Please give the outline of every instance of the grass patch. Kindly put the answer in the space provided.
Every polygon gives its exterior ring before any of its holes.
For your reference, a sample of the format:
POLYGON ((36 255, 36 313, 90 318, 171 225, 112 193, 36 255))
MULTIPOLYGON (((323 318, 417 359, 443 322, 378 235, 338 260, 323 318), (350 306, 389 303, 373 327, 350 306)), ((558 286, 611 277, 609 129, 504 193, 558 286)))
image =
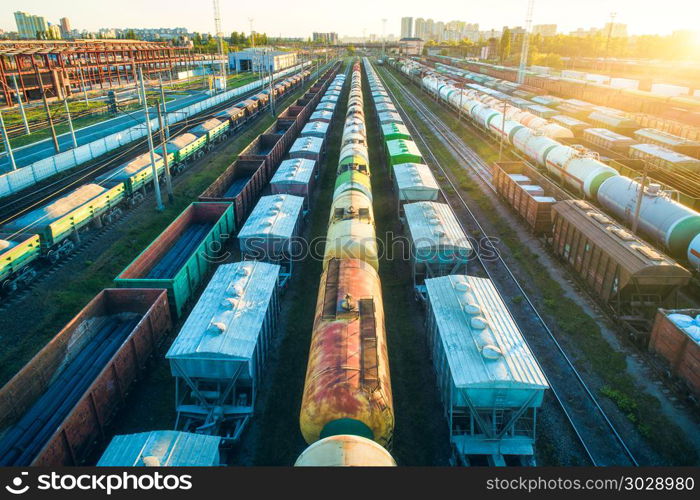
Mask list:
MULTIPOLYGON (((634 420, 630 420, 655 451, 669 463, 675 465, 689 465, 697 463, 698 457, 693 447, 687 444, 683 431, 663 414, 658 399, 644 391, 627 371, 625 355, 612 349, 602 333, 598 324, 573 300, 566 297, 560 283, 553 279, 544 265, 539 262, 537 253, 523 244, 513 231, 510 222, 498 215, 493 195, 484 192, 467 173, 467 167, 460 165, 443 145, 422 122, 415 111, 400 94, 393 81, 386 78, 385 82, 395 93, 396 97, 410 116, 442 165, 448 168, 460 186, 465 186, 469 199, 476 203, 490 223, 499 239, 499 248, 517 261, 526 275, 521 281, 523 288, 537 291, 551 323, 555 324, 561 334, 572 340, 585 360, 606 385, 606 392, 600 391, 602 395, 609 398, 627 415, 630 401, 635 401, 634 420)), ((421 98, 436 115, 489 163, 496 161, 498 156, 483 140, 469 132, 452 113, 419 94, 415 87, 406 84, 409 90, 421 98)), ((384 74, 390 70, 378 68, 384 74)))

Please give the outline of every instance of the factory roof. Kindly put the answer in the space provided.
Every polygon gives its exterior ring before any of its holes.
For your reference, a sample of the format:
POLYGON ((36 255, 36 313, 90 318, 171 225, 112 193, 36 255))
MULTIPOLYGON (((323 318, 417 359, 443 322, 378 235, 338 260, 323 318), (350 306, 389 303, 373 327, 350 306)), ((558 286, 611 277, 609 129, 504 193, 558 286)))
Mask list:
POLYGON ((220 437, 216 436, 166 430, 164 431, 155 431, 126 435, 118 435, 114 437, 98 462, 96 466, 113 467, 154 466, 218 466, 220 437))
POLYGON ((280 267, 274 264, 255 261, 244 261, 231 264, 220 265, 181 329, 166 355, 166 359, 200 359, 204 361, 250 360, 253 355, 267 312, 270 300, 277 286, 280 267))
POLYGON ((546 389, 548 384, 536 359, 525 342, 519 329, 491 281, 484 278, 460 275, 450 275, 426 280, 427 294, 453 381, 456 388, 527 388, 546 389))

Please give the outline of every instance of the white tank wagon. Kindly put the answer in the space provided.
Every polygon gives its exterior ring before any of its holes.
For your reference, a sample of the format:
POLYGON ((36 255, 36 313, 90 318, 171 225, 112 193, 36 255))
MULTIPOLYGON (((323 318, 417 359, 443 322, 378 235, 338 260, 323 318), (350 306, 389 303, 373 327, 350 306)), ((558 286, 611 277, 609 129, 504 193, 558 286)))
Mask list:
POLYGON ((473 120, 483 127, 488 129, 490 121, 495 118, 502 115, 497 111, 489 107, 484 104, 480 104, 471 108, 470 115, 473 120))
MULTIPOLYGON (((572 138, 574 135, 572 131, 560 125, 539 117, 532 113, 507 103, 494 95, 492 90, 482 86, 471 85, 469 90, 459 90, 453 85, 429 74, 422 79, 423 85, 431 93, 439 95, 442 100, 458 108, 460 104, 460 95, 462 100, 462 110, 484 127, 488 127, 488 122, 493 120, 492 111, 501 114, 505 111, 507 120, 516 121, 529 128, 540 133, 546 137, 553 138, 572 138)), ((494 133, 499 134, 497 129, 494 133)))
POLYGON ((558 144, 557 146, 548 150, 545 155, 545 168, 555 177, 587 198, 595 200, 601 184, 609 178, 620 175, 615 169, 604 164, 590 153, 578 148, 558 144))
POLYGON ((279 308, 278 265, 254 261, 220 265, 165 356, 176 380, 176 428, 222 435, 233 442, 239 438, 254 411, 258 387, 265 372, 264 366, 276 327, 279 308))
POLYGON ((361 436, 343 434, 330 436, 315 442, 306 449, 298 458, 294 465, 296 467, 391 467, 397 465, 388 451, 376 442, 361 436))
POLYGON ((548 152, 554 148, 561 145, 560 143, 526 127, 524 127, 514 132, 512 142, 515 148, 524 153, 527 157, 531 159, 541 166, 545 166, 545 159, 548 152))
MULTIPOLYGON (((669 195, 661 190, 659 184, 653 184, 645 188, 640 207, 638 227, 640 232, 644 237, 667 250, 673 258, 687 258, 698 270, 698 260, 694 252, 700 254, 700 238, 696 238, 700 233, 700 214, 689 208, 671 199, 669 195)), ((604 181, 598 191, 597 200, 606 211, 632 227, 640 186, 639 182, 623 176, 616 176, 604 181)))
POLYGON ((492 282, 487 279, 461 275, 452 275, 425 280, 428 300, 427 340, 436 373, 436 378, 448 421, 451 444, 457 458, 467 463, 469 455, 489 456, 495 465, 505 465, 504 455, 518 456, 525 460, 531 460, 534 450, 536 415, 549 385, 535 357, 527 345, 522 334, 492 282))
POLYGON ((516 132, 525 127, 516 121, 506 119, 504 123, 502 114, 496 118, 491 120, 489 126, 490 131, 494 134, 500 137, 501 136, 512 145, 513 137, 516 132))

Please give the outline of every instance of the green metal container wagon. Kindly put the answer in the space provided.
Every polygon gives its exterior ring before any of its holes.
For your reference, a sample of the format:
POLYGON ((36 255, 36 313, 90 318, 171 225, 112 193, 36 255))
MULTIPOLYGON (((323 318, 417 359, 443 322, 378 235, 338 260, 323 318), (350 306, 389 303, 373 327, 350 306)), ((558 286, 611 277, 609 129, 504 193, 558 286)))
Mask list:
POLYGON ((230 126, 230 121, 221 121, 215 118, 212 118, 193 128, 189 132, 199 137, 205 136, 208 143, 215 142, 216 139, 227 131, 230 126))
POLYGON ((16 287, 15 280, 29 272, 29 265, 41 256, 40 238, 38 234, 20 233, 15 234, 7 233, 0 233, 0 292, 12 292, 16 287))
POLYGON ((383 137, 385 142, 400 139, 412 140, 411 136, 406 126, 402 123, 388 123, 381 126, 383 137))
POLYGON ((391 166, 404 163, 417 163, 421 164, 425 162, 416 144, 412 140, 400 139, 386 141, 386 151, 388 164, 391 166))
POLYGON ((115 279, 116 286, 120 288, 163 288, 168 290, 169 302, 175 317, 179 317, 185 308, 216 263, 220 262, 226 240, 232 239, 235 233, 234 209, 232 203, 218 203, 194 202, 186 209, 133 261, 115 279))
POLYGON ((94 184, 88 184, 80 187, 63 197, 28 213, 10 222, 4 226, 4 230, 13 232, 22 230, 35 231, 40 235, 42 251, 47 252, 67 238, 74 235, 81 229, 94 221, 101 221, 101 216, 121 203, 125 196, 125 185, 121 183, 113 187, 107 188, 94 184))
MULTIPOLYGON (((169 166, 173 167, 185 163, 190 157, 194 156, 197 158, 203 155, 202 149, 207 143, 207 135, 198 136, 188 132, 179 135, 166 142, 165 146, 168 156, 169 166)), ((162 155, 162 146, 155 150, 162 155)))
MULTIPOLYGON (((136 157, 132 160, 123 164, 96 178, 96 182, 105 187, 112 187, 116 186, 120 183, 124 185, 126 195, 132 197, 138 190, 146 188, 152 182, 153 176, 153 170, 151 164, 150 153, 145 153, 136 157)), ((164 162, 162 156, 154 153, 156 169, 159 176, 164 172, 164 162)))

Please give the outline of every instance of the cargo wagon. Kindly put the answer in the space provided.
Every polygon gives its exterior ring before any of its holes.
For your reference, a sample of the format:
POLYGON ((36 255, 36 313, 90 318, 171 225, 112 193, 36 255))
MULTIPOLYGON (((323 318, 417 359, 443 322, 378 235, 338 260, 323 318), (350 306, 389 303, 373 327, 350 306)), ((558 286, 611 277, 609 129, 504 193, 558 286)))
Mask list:
POLYGON ((164 288, 168 290, 170 305, 175 318, 179 317, 209 272, 220 257, 227 239, 232 238, 235 230, 235 221, 233 205, 226 203, 210 203, 194 202, 186 209, 120 274, 114 279, 118 288, 164 288))
POLYGON ((39 466, 52 467, 81 464, 104 434, 105 429, 122 405, 130 388, 151 354, 172 328, 167 293, 162 289, 135 289, 105 289, 94 298, 0 390, 0 430, 5 431, 0 444, 0 462, 5 466, 39 466))
POLYGON ((255 160, 244 160, 238 159, 228 166, 224 172, 197 198, 201 202, 213 202, 232 203, 234 207, 234 217, 236 227, 240 227, 254 206, 266 183, 265 161, 261 159, 255 160))

